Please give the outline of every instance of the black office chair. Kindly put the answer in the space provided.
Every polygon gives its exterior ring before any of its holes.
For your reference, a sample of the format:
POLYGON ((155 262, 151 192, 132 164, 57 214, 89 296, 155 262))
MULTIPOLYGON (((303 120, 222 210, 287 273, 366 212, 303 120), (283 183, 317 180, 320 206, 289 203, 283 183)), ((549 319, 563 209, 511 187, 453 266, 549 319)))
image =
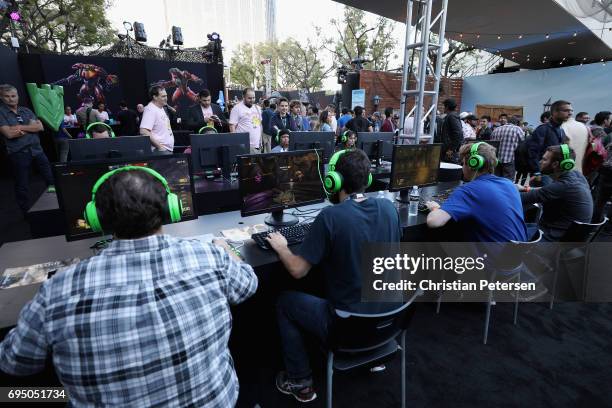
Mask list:
POLYGON ((327 408, 332 408, 332 378, 334 370, 344 371, 359 367, 372 365, 393 354, 401 348, 401 382, 402 408, 405 408, 406 394, 406 351, 405 338, 407 329, 414 313, 413 300, 422 293, 418 290, 409 301, 393 311, 380 314, 362 314, 336 310, 334 322, 329 335, 327 363, 327 389, 326 404, 327 408), (400 345, 396 340, 399 335, 400 345))
POLYGON ((604 220, 598 223, 586 223, 577 221, 573 221, 571 225, 559 242, 578 243, 583 243, 566 251, 562 245, 557 252, 555 259, 555 266, 553 282, 549 307, 552 311, 556 293, 559 270, 560 266, 584 258, 584 265, 583 276, 587 278, 589 251, 588 244, 594 240, 608 220, 605 216, 604 220))
MULTIPOLYGON (((500 274, 503 275, 505 280, 509 282, 515 280, 519 283, 521 282, 521 274, 527 271, 523 256, 529 250, 529 246, 539 243, 543 236, 543 232, 539 229, 537 233, 530 242, 512 241, 507 248, 508 252, 502 257, 506 260, 510 261, 514 260, 516 263, 500 266, 494 270, 491 277, 490 282, 495 280, 500 274), (520 255, 518 256, 512 256, 513 251, 520 255)), ((489 295, 486 307, 485 322, 483 336, 483 344, 487 344, 491 311, 493 298, 492 293, 489 289, 489 295)), ((519 298, 519 290, 515 291, 514 301, 513 324, 517 325, 519 298)))

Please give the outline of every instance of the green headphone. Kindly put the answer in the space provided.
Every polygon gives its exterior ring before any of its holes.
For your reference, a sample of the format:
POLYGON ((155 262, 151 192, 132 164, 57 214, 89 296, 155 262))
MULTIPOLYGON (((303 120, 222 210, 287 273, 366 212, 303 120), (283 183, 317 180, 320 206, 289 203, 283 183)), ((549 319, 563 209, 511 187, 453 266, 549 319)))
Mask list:
POLYGON ((95 125, 101 125, 107 128, 112 138, 116 137, 113 131, 112 127, 107 124, 103 122, 93 122, 87 126, 85 133, 85 137, 88 138, 92 138, 89 133, 89 130, 95 125))
POLYGON ((561 144, 560 146, 561 152, 563 156, 563 160, 560 163, 560 168, 564 171, 568 171, 572 170, 575 166, 575 160, 571 159, 569 146, 566 144, 561 144))
MULTIPOLYGON (((280 144, 280 132, 284 129, 278 129, 276 133, 275 140, 277 144, 280 144)), ((287 133, 290 137, 290 130, 287 130, 288 133, 287 133)))
POLYGON ((95 196, 97 191, 104 182, 117 173, 123 171, 139 170, 147 172, 161 182, 166 190, 167 194, 167 199, 171 222, 177 222, 181 220, 182 207, 177 195, 172 193, 165 178, 156 171, 150 168, 138 166, 125 166, 120 168, 110 171, 101 176, 94 185, 92 189, 92 199, 87 204, 84 211, 84 219, 94 232, 102 232, 103 230, 98 215, 95 203, 95 196))
MULTIPOLYGON (((341 173, 335 171, 335 167, 337 162, 342 155, 348 151, 352 151, 349 149, 345 149, 337 152, 330 158, 328 170, 328 174, 325 176, 324 183, 325 190, 329 193, 335 193, 341 190, 343 182, 343 177, 341 173)), ((368 180, 366 188, 372 185, 373 177, 370 171, 368 174, 368 180)))
POLYGON ((340 139, 342 143, 346 143, 348 140, 347 132, 353 132, 350 130, 346 130, 341 134, 341 138, 340 139))
POLYGON ((485 142, 478 142, 473 144, 470 150, 470 156, 467 163, 469 167, 473 170, 477 170, 481 169, 484 165, 485 161, 484 157, 478 154, 478 147, 485 142))
POLYGON ((215 127, 207 125, 199 129, 197 133, 200 134, 207 129, 214 131, 214 133, 218 133, 215 127))

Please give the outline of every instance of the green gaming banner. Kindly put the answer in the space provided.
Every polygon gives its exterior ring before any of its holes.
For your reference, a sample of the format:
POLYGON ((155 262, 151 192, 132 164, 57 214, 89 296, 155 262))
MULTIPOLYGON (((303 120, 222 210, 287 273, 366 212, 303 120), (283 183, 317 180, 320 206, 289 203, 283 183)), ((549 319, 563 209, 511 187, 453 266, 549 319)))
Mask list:
POLYGON ((64 115, 64 100, 63 102, 64 91, 62 86, 55 85, 43 84, 39 87, 34 83, 26 83, 26 87, 28 92, 35 112, 39 119, 46 125, 53 130, 58 131, 64 115))

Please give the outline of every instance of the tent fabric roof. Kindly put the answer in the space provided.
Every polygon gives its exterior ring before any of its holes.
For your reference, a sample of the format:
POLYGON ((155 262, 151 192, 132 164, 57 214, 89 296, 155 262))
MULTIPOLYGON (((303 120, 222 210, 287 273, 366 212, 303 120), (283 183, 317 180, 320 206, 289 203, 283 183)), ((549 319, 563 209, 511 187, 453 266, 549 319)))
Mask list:
MULTIPOLYGON (((612 43, 608 44, 595 31, 583 24, 584 20, 571 13, 572 9, 553 0, 517 0, 509 1, 449 0, 446 30, 446 37, 453 39, 502 56, 518 63, 524 68, 549 68, 551 62, 564 63, 591 62, 612 59, 612 43)), ((340 3, 389 18, 404 23, 406 16, 406 1, 388 0, 334 0, 340 3)), ((440 11, 441 1, 434 1, 433 17, 440 11)), ((605 22, 598 25, 607 32, 605 22)))

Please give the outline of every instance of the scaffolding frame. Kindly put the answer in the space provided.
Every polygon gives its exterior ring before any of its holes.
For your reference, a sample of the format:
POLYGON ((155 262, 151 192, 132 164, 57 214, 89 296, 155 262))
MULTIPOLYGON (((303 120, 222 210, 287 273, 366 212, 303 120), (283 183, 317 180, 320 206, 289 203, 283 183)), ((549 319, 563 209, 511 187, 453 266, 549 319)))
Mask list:
POLYGON ((421 139, 427 139, 428 143, 433 143, 433 136, 435 131, 439 88, 440 87, 444 40, 448 5, 448 0, 441 0, 441 8, 438 14, 432 19, 433 0, 407 0, 405 49, 400 102, 400 117, 398 143, 402 143, 413 140, 415 144, 420 143, 421 139), (414 115, 413 135, 407 135, 403 133, 406 114, 407 101, 414 96, 415 102, 413 109, 407 115, 414 115), (409 89, 411 72, 410 61, 411 51, 413 56, 418 55, 418 64, 415 85, 414 89, 409 89), (434 81, 433 90, 425 90, 428 69, 433 73, 434 81), (438 25, 439 40, 437 44, 430 43, 431 30, 438 25), (436 66, 432 67, 428 58, 430 48, 437 50, 436 66), (430 115, 430 128, 428 134, 422 135, 421 130, 428 115, 430 115), (412 27, 413 11, 417 6, 417 22, 412 27), (431 96, 431 105, 425 110, 425 96, 431 96), (412 40, 413 34, 420 33, 420 39, 416 42, 416 34, 412 40))

